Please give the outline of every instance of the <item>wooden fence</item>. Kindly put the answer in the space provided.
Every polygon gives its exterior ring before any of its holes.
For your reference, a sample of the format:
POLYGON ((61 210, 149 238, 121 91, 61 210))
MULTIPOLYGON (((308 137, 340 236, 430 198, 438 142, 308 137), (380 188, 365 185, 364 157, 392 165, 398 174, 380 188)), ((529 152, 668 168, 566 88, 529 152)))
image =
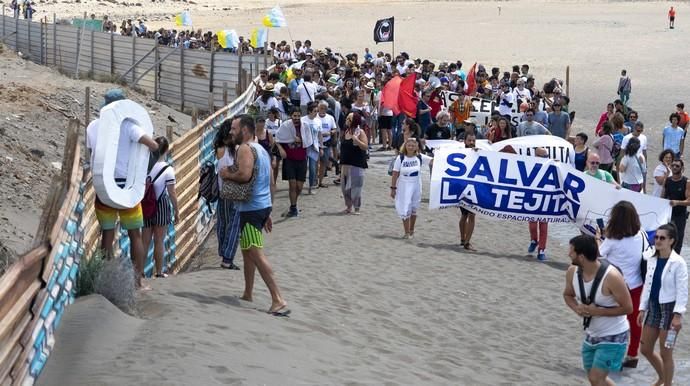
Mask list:
POLYGON ((212 111, 227 104, 247 88, 249 81, 255 77, 261 69, 268 68, 272 63, 271 55, 241 55, 219 51, 213 52, 209 51, 159 46, 157 40, 122 36, 104 32, 91 31, 70 25, 58 24, 55 15, 51 25, 46 20, 30 21, 6 16, 2 6, 3 12, 0 27, 0 40, 9 47, 21 53, 23 57, 40 64, 53 66, 70 76, 125 83, 146 93, 154 99, 182 111, 195 107, 205 111, 212 111))
MULTIPOLYGON (((70 120, 61 173, 52 183, 52 190, 43 212, 32 250, 23 255, 0 279, 0 385, 33 384, 41 372, 55 343, 54 332, 58 327, 66 306, 73 301, 81 258, 88 259, 99 243, 100 232, 93 208, 95 193, 90 182, 82 183, 82 170, 80 166, 79 125, 78 120, 70 120)), ((169 272, 179 272, 196 252, 214 226, 215 204, 208 205, 203 198, 197 198, 200 166, 207 161, 215 163, 213 140, 219 126, 225 118, 244 112, 252 100, 256 89, 250 81, 249 88, 231 103, 219 110, 171 144, 171 161, 176 172, 178 201, 180 208, 180 222, 169 227, 166 239, 165 265, 169 272)), ((127 232, 121 232, 116 242, 119 258, 129 258, 127 232)), ((154 268, 150 249, 146 264, 146 271, 149 276, 154 268)))

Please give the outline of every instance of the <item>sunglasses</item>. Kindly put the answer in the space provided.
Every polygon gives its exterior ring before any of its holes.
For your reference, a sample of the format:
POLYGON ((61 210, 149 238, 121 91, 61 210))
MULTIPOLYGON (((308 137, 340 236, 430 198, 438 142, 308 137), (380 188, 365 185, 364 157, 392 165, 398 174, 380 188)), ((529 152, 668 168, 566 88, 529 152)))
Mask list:
POLYGON ((668 237, 664 236, 655 235, 654 239, 656 240, 660 240, 662 241, 668 239, 666 238, 668 237))
POLYGON ((600 162, 594 162, 592 161, 588 163, 591 165, 600 165, 600 162))

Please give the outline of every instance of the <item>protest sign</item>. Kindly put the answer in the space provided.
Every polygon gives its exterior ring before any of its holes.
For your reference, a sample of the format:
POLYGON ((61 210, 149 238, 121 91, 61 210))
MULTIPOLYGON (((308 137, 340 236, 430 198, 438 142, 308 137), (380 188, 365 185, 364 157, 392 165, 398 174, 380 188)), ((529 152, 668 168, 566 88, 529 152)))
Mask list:
POLYGON ((671 208, 666 200, 627 190, 616 190, 614 186, 582 173, 568 164, 542 158, 488 151, 479 151, 443 146, 436 153, 431 181, 429 209, 461 206, 482 216, 496 219, 524 222, 530 221, 576 223, 583 230, 595 230, 597 219, 607 220, 613 206, 621 200, 631 201, 637 209, 643 228, 649 232, 670 220, 671 208))
POLYGON ((103 20, 95 19, 90 19, 72 18, 72 25, 77 28, 85 28, 86 30, 99 32, 103 30, 103 20))
MULTIPOLYGON (((494 100, 471 97, 472 107, 470 118, 475 120, 478 125, 483 126, 487 125, 492 114, 498 107, 494 100)), ((463 95, 445 90, 441 92, 444 109, 448 110, 453 103, 463 95)), ((511 110, 511 116, 510 120, 513 125, 516 125, 520 123, 521 114, 516 103, 514 103, 511 110)))
MULTIPOLYGON (((509 146, 519 155, 534 156, 537 148, 541 148, 547 152, 547 158, 566 163, 574 167, 574 148, 571 143, 557 136, 543 135, 534 135, 536 136, 519 137, 501 141, 492 144, 487 140, 476 140, 475 147, 484 150, 500 151, 509 146)), ((459 148, 465 148, 464 143, 452 140, 426 140, 426 146, 432 149, 438 149, 445 146, 449 146, 459 148)))

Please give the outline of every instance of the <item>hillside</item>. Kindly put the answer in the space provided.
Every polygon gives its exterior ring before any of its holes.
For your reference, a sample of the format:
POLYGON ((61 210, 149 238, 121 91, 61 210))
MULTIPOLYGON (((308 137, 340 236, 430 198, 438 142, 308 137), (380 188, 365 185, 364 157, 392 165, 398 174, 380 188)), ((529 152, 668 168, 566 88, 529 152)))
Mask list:
MULTIPOLYGON (((83 122, 85 118, 85 87, 91 87, 91 99, 92 119, 97 116, 105 90, 117 86, 113 84, 71 79, 52 69, 24 60, 17 54, 4 46, 4 52, 0 52, 0 273, 3 269, 8 259, 27 250, 36 231, 40 214, 48 192, 51 178, 57 172, 62 159, 66 128, 70 117, 76 117, 83 122)), ((127 89, 128 98, 147 106, 158 135, 164 135, 166 125, 173 125, 175 134, 179 135, 191 125, 191 118, 153 100, 149 97, 127 89), (168 117, 172 118, 176 123, 171 122, 168 117)))

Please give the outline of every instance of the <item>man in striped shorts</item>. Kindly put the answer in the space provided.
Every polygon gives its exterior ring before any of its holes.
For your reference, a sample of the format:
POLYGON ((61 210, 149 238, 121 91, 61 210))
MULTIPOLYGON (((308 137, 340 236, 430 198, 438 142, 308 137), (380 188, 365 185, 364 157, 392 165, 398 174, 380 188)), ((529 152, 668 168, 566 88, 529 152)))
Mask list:
POLYGON ((290 312, 286 302, 281 295, 273 274, 272 268, 263 251, 263 239, 262 228, 268 232, 272 231, 272 221, 270 216, 272 208, 272 192, 273 188, 270 156, 263 147, 255 141, 255 123, 252 117, 246 114, 233 118, 230 133, 233 143, 240 144, 236 154, 237 171, 231 172, 227 167, 220 171, 221 178, 241 183, 246 183, 251 179, 255 162, 258 164, 252 193, 249 201, 237 203, 237 209, 240 214, 240 243, 244 264, 245 289, 241 299, 252 302, 252 296, 255 271, 259 271, 269 290, 272 298, 272 304, 268 312, 277 316, 287 316, 290 312), (256 159, 254 159, 252 148, 256 151, 256 159))

